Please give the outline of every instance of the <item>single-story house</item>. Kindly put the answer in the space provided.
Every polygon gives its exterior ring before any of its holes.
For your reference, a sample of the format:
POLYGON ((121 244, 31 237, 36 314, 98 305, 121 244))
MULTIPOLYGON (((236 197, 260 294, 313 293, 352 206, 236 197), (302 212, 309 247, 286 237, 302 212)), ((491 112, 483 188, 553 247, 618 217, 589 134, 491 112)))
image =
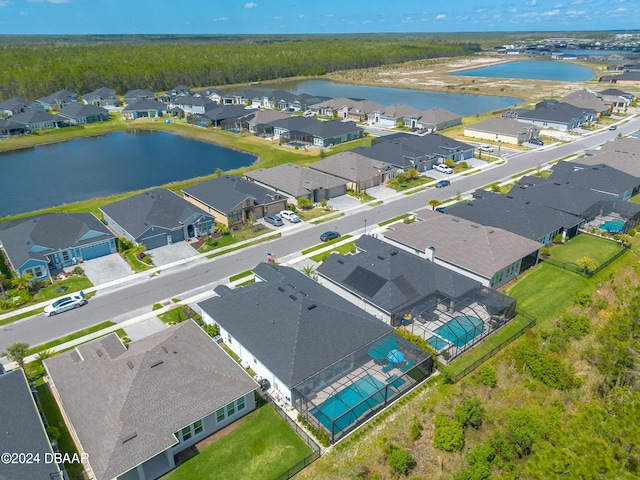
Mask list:
POLYGON ((294 116, 273 121, 265 125, 263 135, 269 135, 271 128, 273 128, 273 137, 281 139, 286 142, 294 141, 307 143, 319 147, 328 147, 364 137, 364 130, 356 125, 354 122, 344 122, 337 120, 321 121, 311 117, 294 116))
POLYGON ((573 186, 587 189, 606 194, 621 200, 627 200, 640 191, 640 177, 628 174, 613 167, 603 164, 587 165, 572 161, 562 161, 555 164, 552 168, 552 175, 546 180, 550 182, 567 182, 573 186))
POLYGON ((346 151, 328 157, 309 165, 309 168, 328 174, 341 179, 347 182, 347 188, 358 191, 373 187, 379 185, 383 185, 389 180, 395 177, 396 168, 387 163, 367 157, 351 151, 346 151))
POLYGON ((59 109, 67 104, 71 103, 78 102, 78 95, 74 93, 67 90, 61 90, 57 92, 48 96, 37 99, 36 102, 40 103, 47 111, 54 109, 59 109))
POLYGON ((144 100, 132 101, 122 110, 122 116, 126 119, 151 118, 160 117, 167 113, 168 110, 166 105, 155 100, 149 99, 142 99, 144 100))
POLYGON ((363 235, 356 242, 357 253, 352 255, 331 254, 318 268, 319 282, 333 292, 394 327, 404 326, 408 330, 424 339, 447 360, 454 358, 478 343, 490 333, 511 320, 515 315, 515 300, 483 286, 478 281, 368 235, 363 235))
POLYGON ((353 153, 390 164, 395 168, 401 171, 407 171, 414 168, 421 172, 429 171, 435 163, 440 163, 435 156, 427 154, 421 149, 409 143, 397 141, 384 141, 368 147, 358 147, 350 151, 353 153))
POLYGON ((472 138, 477 138, 481 140, 499 142, 516 145, 527 142, 530 138, 539 136, 539 129, 534 125, 520 122, 512 118, 502 117, 495 117, 470 125, 464 127, 464 136, 472 138))
POLYGON ((25 126, 28 131, 36 131, 64 127, 66 124, 66 120, 58 116, 42 111, 36 111, 30 110, 23 113, 12 116, 11 119, 14 122, 25 126))
POLYGON ((434 132, 443 130, 458 125, 462 124, 462 116, 444 109, 437 107, 424 111, 413 127, 412 122, 408 125, 412 128, 426 129, 434 132))
POLYGON ((560 100, 560 101, 582 109, 595 110, 597 118, 604 114, 610 113, 612 106, 608 104, 600 97, 598 93, 588 89, 582 89, 571 93, 560 100))
POLYGON ((77 263, 117 252, 115 237, 92 213, 50 213, 13 220, 0 224, 0 244, 13 271, 20 275, 27 272, 33 275, 34 279, 44 279, 51 276, 52 272, 77 263))
POLYGON ((23 457, 17 457, 15 462, 7 461, 3 456, 0 478, 7 479, 64 479, 63 475, 57 463, 52 461, 54 452, 46 431, 32 390, 22 369, 16 369, 0 375, 0 432, 0 451, 4 454, 17 454, 23 457))
POLYGON ((79 451, 86 454, 83 463, 89 478, 100 480, 141 480, 158 478, 174 468, 176 455, 255 409, 254 392, 258 384, 208 336, 192 319, 135 341, 126 348, 115 333, 84 344, 46 360, 45 365, 49 385, 79 451))
POLYGON ((409 224, 397 223, 390 225, 390 229, 381 234, 386 242, 434 262, 449 269, 473 279, 490 288, 497 288, 537 263, 539 250, 542 246, 540 243, 496 227, 488 227, 428 209, 416 211, 416 221, 409 224))
POLYGON ((257 136, 273 136, 273 126, 270 125, 271 122, 287 118, 291 116, 288 112, 277 110, 252 110, 251 112, 239 118, 236 124, 237 129, 248 131, 257 136))
POLYGON ((563 131, 570 131, 581 126, 586 123, 595 120, 596 115, 596 111, 592 109, 580 108, 563 102, 559 102, 555 100, 544 100, 537 104, 533 110, 523 109, 512 110, 503 114, 503 116, 509 116, 521 122, 528 123, 544 128, 548 128, 563 131))
POLYGON ((80 125, 111 120, 110 118, 109 112, 103 107, 91 104, 84 104, 78 102, 65 105, 58 113, 59 117, 63 118, 68 120, 70 125, 80 125))
POLYGON ((12 136, 25 134, 27 131, 26 125, 16 122, 10 119, 0 119, 0 135, 5 136, 12 136))
POLYGON ((346 182, 338 178, 303 166, 291 164, 285 164, 274 167, 257 169, 245 172, 245 177, 251 181, 289 197, 293 203, 303 196, 313 202, 318 202, 323 199, 329 199, 346 194, 346 182))
POLYGON ((144 89, 135 89, 129 91, 125 93, 124 98, 125 103, 129 104, 137 102, 144 100, 155 100, 155 93, 152 91, 144 89))
POLYGON ((174 88, 166 92, 160 96, 160 101, 165 103, 169 103, 174 100, 179 96, 194 96, 193 91, 188 87, 183 85, 179 85, 174 88))
POLYGON ((172 98, 168 103, 170 108, 178 108, 182 109, 185 115, 202 114, 218 107, 220 105, 206 97, 198 97, 183 95, 172 97, 172 98))
POLYGON ((605 75, 599 78, 599 82, 609 83, 623 85, 640 85, 640 71, 626 71, 616 75, 605 75))
POLYGON ((14 97, 7 100, 0 102, 0 116, 10 116, 19 114, 29 110, 38 111, 42 111, 44 107, 42 104, 28 100, 18 97, 14 97))
POLYGON ((625 109, 629 107, 631 103, 634 99, 634 95, 630 93, 617 89, 611 88, 612 89, 607 89, 597 92, 599 97, 607 104, 611 106, 612 109, 625 109))
POLYGON ((115 90, 105 87, 101 87, 101 88, 83 95, 82 94, 82 99, 84 103, 103 107, 117 107, 119 103, 115 90))
POLYGON ((275 101, 271 91, 268 91, 248 88, 241 90, 233 94, 234 102, 235 105, 249 106, 252 108, 265 108, 270 109, 275 108, 275 101))
POLYGON ((325 100, 310 106, 309 110, 315 114, 322 116, 335 117, 345 120, 353 120, 358 122, 371 121, 367 118, 375 112, 382 112, 386 109, 384 106, 372 101, 364 99, 357 99, 342 97, 325 100))
POLYGON ((579 227, 583 222, 582 218, 550 208, 544 205, 526 201, 509 195, 505 195, 482 191, 477 193, 483 197, 476 200, 457 204, 446 208, 446 213, 478 224, 500 228, 539 242, 546 245, 552 242, 554 236, 560 234, 568 238, 576 235, 579 227))
POLYGON ((207 234, 214 232, 215 222, 214 216, 197 207, 183 198, 166 189, 154 189, 101 207, 104 219, 109 227, 119 235, 139 244, 144 244, 147 249, 151 249, 207 234))
POLYGON ((257 282, 234 290, 221 285, 214 290, 219 295, 198 303, 204 322, 218 325, 223 342, 261 377, 269 382, 271 395, 294 407, 311 422, 327 429, 332 440, 348 431, 431 374, 432 364, 431 356, 395 334, 392 328, 293 268, 261 263, 254 270, 257 282), (333 405, 353 389, 363 400, 333 409, 333 405))
POLYGON ((273 215, 287 208, 287 198, 283 195, 237 176, 229 175, 224 175, 182 190, 184 198, 198 207, 214 216, 216 223, 221 223, 227 226, 261 218, 267 215, 273 215))
POLYGON ((230 105, 234 104, 234 99, 233 95, 218 89, 210 88, 194 94, 194 96, 208 97, 210 99, 221 105, 230 105))
POLYGON ((201 114, 193 114, 187 117, 187 123, 207 128, 210 127, 220 127, 224 129, 231 128, 235 128, 238 120, 248 114, 250 111, 242 105, 236 105, 222 104, 201 114))
POLYGON ((587 151, 585 156, 579 159, 580 163, 584 165, 593 165, 604 164, 636 177, 640 177, 640 139, 629 137, 616 137, 613 141, 605 142, 600 149, 587 151))

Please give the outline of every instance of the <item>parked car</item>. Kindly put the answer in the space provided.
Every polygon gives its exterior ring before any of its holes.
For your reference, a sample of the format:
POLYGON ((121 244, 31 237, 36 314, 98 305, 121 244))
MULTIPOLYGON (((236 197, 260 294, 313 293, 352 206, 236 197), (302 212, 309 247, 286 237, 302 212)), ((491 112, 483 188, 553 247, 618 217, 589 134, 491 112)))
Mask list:
POLYGON ((610 131, 614 131, 617 130, 617 125, 611 125, 609 128, 610 131))
POLYGON ((44 308, 44 312, 45 316, 53 316, 59 313, 69 310, 74 309, 86 304, 87 300, 84 298, 84 294, 81 292, 80 294, 76 294, 69 296, 64 297, 57 300, 50 305, 44 308))
POLYGON ((288 210, 285 210, 280 212, 280 217, 289 221, 292 223, 297 223, 302 222, 300 218, 297 214, 293 212, 288 210))
POLYGON ((538 138, 536 137, 531 137, 528 142, 535 145, 543 146, 544 144, 544 142, 538 138))
POLYGON ((321 242, 325 242, 339 238, 341 236, 338 232, 334 231, 326 231, 328 232, 324 232, 320 237, 321 242))
POLYGON ((283 227, 284 223, 281 218, 277 215, 268 215, 270 216, 265 216, 264 219, 267 223, 271 224, 277 227, 282 225, 283 227))
POLYGON ((447 165, 443 163, 438 163, 440 164, 434 164, 433 169, 439 172, 447 174, 451 174, 453 173, 453 169, 447 165))
POLYGON ((435 185, 436 188, 442 188, 450 185, 452 183, 448 180, 439 180, 435 185))
POLYGON ((494 150, 492 146, 488 145, 481 145, 479 148, 480 151, 487 152, 493 152, 494 150))

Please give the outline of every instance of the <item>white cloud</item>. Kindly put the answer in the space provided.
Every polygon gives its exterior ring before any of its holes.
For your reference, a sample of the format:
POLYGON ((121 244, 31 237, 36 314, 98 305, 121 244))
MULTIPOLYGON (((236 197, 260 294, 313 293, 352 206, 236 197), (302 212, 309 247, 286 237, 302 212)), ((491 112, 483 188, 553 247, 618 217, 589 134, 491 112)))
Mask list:
POLYGON ((43 3, 60 4, 64 4, 71 3, 71 0, 26 0, 30 3, 43 3))
POLYGON ((0 8, 9 6, 10 3, 9 0, 0 0, 0 8))
POLYGON ((447 18, 446 17, 446 15, 444 14, 439 14, 441 15, 437 15, 436 18, 437 19, 439 20, 447 18))
POLYGON ((537 4, 537 0, 531 0, 530 5, 532 6, 536 6, 537 4))
POLYGON ((573 17, 582 16, 586 14, 586 11, 580 10, 581 11, 575 10, 571 10, 566 12, 566 15, 573 17))
POLYGON ((252 2, 244 4, 244 8, 246 9, 250 9, 255 8, 259 5, 255 4, 257 3, 252 2))
POLYGON ((306 16, 303 14, 298 14, 298 18, 302 19, 303 18, 306 16))
POLYGON ((229 17, 223 17, 225 16, 221 17, 220 17, 212 19, 213 22, 219 22, 228 21, 229 19, 229 17))
POLYGON ((560 10, 556 9, 557 10, 553 10, 541 13, 541 16, 555 16, 560 14, 560 10))

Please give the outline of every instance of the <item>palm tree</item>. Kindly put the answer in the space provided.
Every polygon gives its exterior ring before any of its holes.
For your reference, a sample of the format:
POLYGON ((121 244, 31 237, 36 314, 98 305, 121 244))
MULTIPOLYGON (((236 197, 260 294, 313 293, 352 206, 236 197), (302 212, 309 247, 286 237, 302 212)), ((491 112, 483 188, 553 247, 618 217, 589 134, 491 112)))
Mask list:
POLYGON ((225 224, 221 223, 216 223, 215 228, 215 232, 221 234, 223 236, 227 229, 227 227, 225 224))
POLYGON ((598 266, 598 262, 595 260, 589 257, 584 256, 576 260, 576 262, 579 266, 583 268, 583 273, 586 274, 589 270, 593 270, 594 269, 598 266))
POLYGON ((140 255, 141 255, 147 250, 146 246, 142 243, 140 243, 131 248, 131 253, 133 253, 137 259, 140 255))
POLYGON ((310 278, 316 274, 317 272, 314 266, 312 265, 305 265, 301 270, 302 273, 308 277, 310 277, 310 278))
POLYGON ((436 210, 434 209, 443 203, 442 202, 436 199, 431 199, 427 202, 428 204, 428 205, 432 207, 432 210, 436 210))
POLYGON ((10 359, 18 364, 20 368, 24 368, 24 358, 27 356, 29 348, 29 344, 21 342, 16 342, 8 347, 5 353, 10 359))
POLYGON ((4 274, 1 274, 0 272, 0 293, 3 298, 5 296, 4 283, 4 282, 7 278, 8 277, 4 274))
POLYGON ((22 275, 17 276, 10 280, 10 285, 15 288, 19 290, 26 290, 33 279, 34 275, 28 272, 24 272, 22 275))

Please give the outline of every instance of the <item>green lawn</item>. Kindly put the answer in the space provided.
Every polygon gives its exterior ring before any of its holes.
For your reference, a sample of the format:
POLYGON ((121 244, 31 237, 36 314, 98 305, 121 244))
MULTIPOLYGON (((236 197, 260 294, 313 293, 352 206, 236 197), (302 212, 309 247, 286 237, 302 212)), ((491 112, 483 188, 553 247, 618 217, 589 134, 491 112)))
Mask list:
POLYGON ((305 444, 289 426, 266 404, 239 421, 243 423, 237 428, 218 440, 203 448, 200 452, 163 478, 164 480, 219 479, 231 480, 260 479, 271 480, 312 453, 311 449, 305 444))
POLYGON ((321 243, 307 249, 301 251, 302 254, 305 255, 312 252, 323 248, 328 246, 342 241, 351 237, 351 235, 345 235, 336 239, 321 243))
POLYGON ((182 306, 178 306, 158 316, 164 323, 179 323, 183 321, 187 318, 185 314, 181 311, 185 308, 182 306))
POLYGON ((57 282, 39 291, 35 298, 35 302, 41 302, 82 290, 92 287, 93 285, 89 279, 85 277, 72 277, 59 282, 57 282), (62 286, 68 287, 62 292, 57 291, 62 286))
POLYGON ((630 202, 635 203, 640 203, 640 194, 637 194, 629 200, 630 202))
POLYGON ((81 330, 60 338, 33 347, 29 350, 29 354, 33 354, 41 351, 49 349, 53 347, 84 336, 107 328, 111 326, 115 325, 115 323, 110 321, 106 321, 88 328, 81 330))
POLYGON ((604 262, 620 251, 621 248, 617 242, 586 234, 581 234, 574 237, 564 244, 552 247, 550 251, 551 258, 559 262, 570 262, 575 263, 578 258, 585 257, 589 257, 595 260, 600 264, 604 262))
POLYGON ((130 251, 124 252, 124 257, 127 262, 134 272, 139 273, 143 271, 151 269, 153 267, 145 263, 138 260, 134 252, 130 251))
POLYGON ((331 255, 331 254, 336 252, 343 255, 350 252, 355 252, 355 242, 351 242, 346 244, 337 246, 333 249, 329 251, 310 257, 310 259, 314 261, 319 263, 323 261, 331 255))
POLYGON ((236 231, 227 231, 219 238, 215 239, 211 238, 211 243, 205 243, 197 250, 201 253, 204 253, 253 238, 269 233, 273 229, 265 228, 243 228, 242 230, 236 231))
POLYGON ((408 180, 403 183, 399 183, 392 181, 388 182, 387 186, 397 191, 395 192, 402 192, 406 190, 434 181, 435 179, 429 177, 421 176, 416 179, 412 180, 408 180))

